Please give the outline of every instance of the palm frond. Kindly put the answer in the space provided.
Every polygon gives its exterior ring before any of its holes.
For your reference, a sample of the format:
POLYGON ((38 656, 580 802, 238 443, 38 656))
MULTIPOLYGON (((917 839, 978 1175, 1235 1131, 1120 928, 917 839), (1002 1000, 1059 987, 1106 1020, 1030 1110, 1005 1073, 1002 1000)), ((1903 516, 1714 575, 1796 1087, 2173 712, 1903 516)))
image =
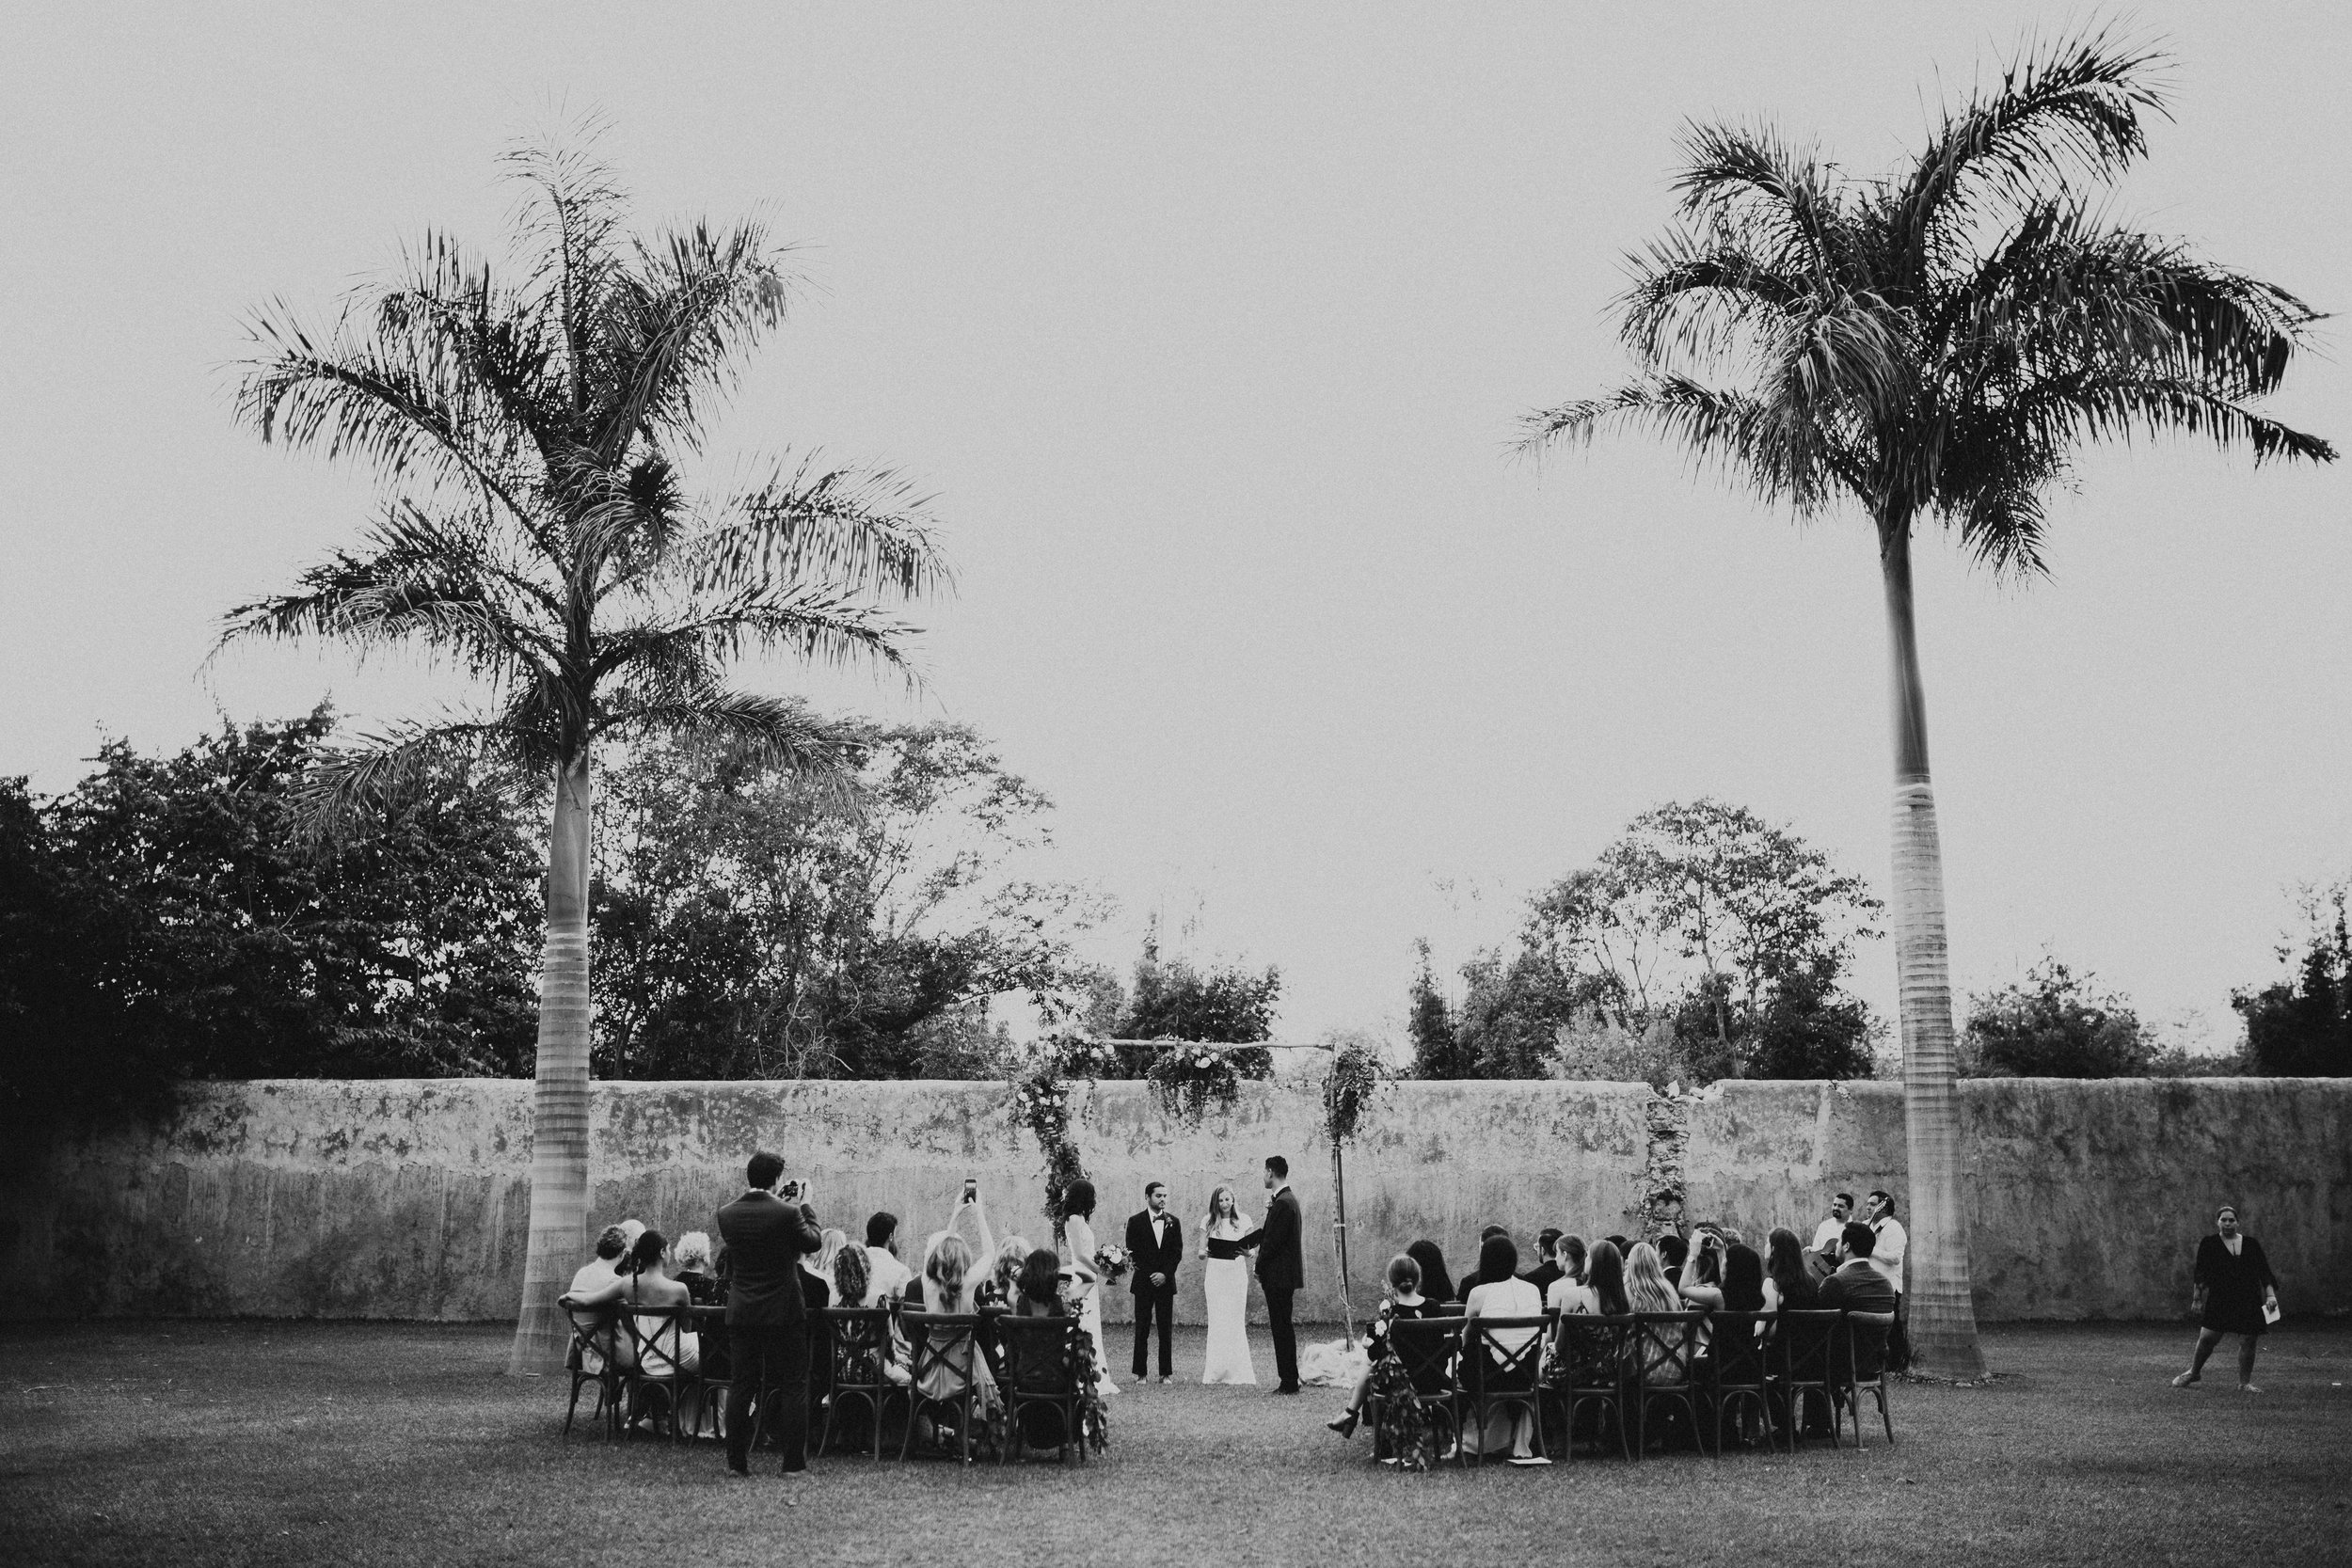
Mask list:
POLYGON ((377 648, 410 642, 456 658, 469 673, 501 686, 557 666, 563 654, 550 630, 532 622, 534 605, 559 628, 561 612, 544 589, 496 562, 485 532, 405 504, 392 509, 368 531, 371 553, 340 552, 300 575, 296 591, 232 609, 225 618, 217 645, 253 639, 291 641, 330 637, 352 643, 362 656, 377 648))
POLYGON ((1604 429, 1629 425, 1664 436, 1687 449, 1700 467, 1714 466, 1726 476, 1745 483, 1770 500, 1787 500, 1802 515, 1816 511, 1827 500, 1836 483, 1850 483, 1854 462, 1850 454, 1837 451, 1819 426, 1791 427, 1771 404, 1746 394, 1710 388, 1681 377, 1657 376, 1629 384, 1609 394, 1535 412, 1522 420, 1518 451, 1531 454, 1562 440, 1586 445, 1604 429))
POLYGON ((476 385, 434 356, 405 356, 402 344, 366 341, 348 330, 348 318, 329 334, 312 333, 279 302, 248 322, 249 336, 264 352, 250 361, 239 387, 235 414, 265 441, 320 450, 330 459, 350 455, 371 462, 395 480, 418 472, 433 482, 459 481, 488 492, 520 519, 529 512, 515 462, 518 433, 492 415, 476 385))
MULTIPOLYGON (((1956 230, 2003 212, 2022 212, 2040 200, 2048 182, 2065 183, 2075 173, 2105 182, 2148 150, 2141 115, 2165 109, 2155 75, 2165 57, 2158 52, 2126 43, 2106 29, 2026 53, 2005 69, 1996 88, 1974 96, 1962 109, 1946 117, 1931 144, 1905 178, 1886 190, 1883 210, 1896 250, 1921 270, 1957 243, 1956 230)), ((1899 282, 1916 288, 1923 275, 1915 270, 1899 282)))
POLYGON ((1675 181, 1682 214, 1726 237, 1732 246, 1783 276, 1840 278, 1854 285, 1855 238, 1842 195, 1840 174, 1815 152, 1794 149, 1767 127, 1691 124, 1683 132, 1684 168, 1675 181))
POLYGON ((926 513, 930 500, 896 470, 824 467, 812 455, 788 471, 780 464, 765 481, 731 498, 721 511, 723 521, 680 547, 679 557, 699 591, 732 591, 763 579, 818 580, 853 594, 914 599, 953 587, 953 578, 926 513))
POLYGON ((1668 372, 1686 363, 1704 363, 1736 350, 1743 334, 1805 308, 1810 292, 1805 285, 1740 247, 1729 234, 1677 229, 1631 262, 1632 282, 1613 307, 1620 317, 1622 341, 1645 364, 1668 372))
POLYGON ((2201 378, 2155 373, 2093 370, 2073 376, 2054 377, 2028 390, 1990 419, 1991 437, 2030 442, 2054 451, 2089 439, 2129 439, 2134 434, 2201 436, 2223 448, 2248 447, 2257 465, 2274 460, 2334 461, 2338 452, 2330 443, 2247 408, 2225 389, 2201 378))
POLYGON ((1972 357, 2017 364, 2024 374, 2050 366, 2070 370, 2087 363, 2159 369, 2203 379, 2234 397, 2259 396, 2276 390, 2296 350, 2305 344, 2318 313, 2285 290, 2202 261, 2179 244, 2100 222, 2078 204, 2053 200, 2035 207, 1941 303, 1934 332, 1963 366, 1972 357))
POLYGON ((701 439, 704 396, 734 388, 743 356, 765 330, 781 324, 793 285, 763 224, 747 222, 719 232, 701 223, 635 248, 636 263, 617 283, 612 311, 614 384, 609 390, 592 444, 609 461, 617 460, 636 436, 666 436, 696 449, 701 439))
POLYGON ((643 622, 604 636, 592 667, 596 677, 713 666, 750 651, 787 651, 815 664, 837 667, 867 661, 899 672, 911 688, 920 688, 920 677, 900 646, 915 633, 914 627, 832 586, 771 582, 705 599, 677 613, 643 622))
POLYGON ((323 749, 293 796, 296 830, 315 847, 334 847, 359 837, 422 778, 436 761, 458 757, 474 758, 514 751, 515 737, 501 718, 450 719, 431 723, 409 721, 352 743, 323 749))
POLYGON ((661 737, 695 744, 716 745, 755 763, 813 776, 843 778, 855 772, 870 736, 866 727, 852 721, 824 717, 795 699, 716 688, 689 693, 623 698, 604 716, 596 731, 600 738, 661 737))
POLYGON ((612 169, 595 150, 610 126, 601 115, 589 115, 560 132, 517 143, 502 158, 510 172, 531 189, 518 215, 518 234, 538 244, 529 263, 528 288, 548 300, 564 339, 568 408, 576 420, 586 417, 589 387, 606 379, 596 372, 610 359, 599 332, 608 293, 623 263, 617 238, 626 209, 626 197, 612 169))

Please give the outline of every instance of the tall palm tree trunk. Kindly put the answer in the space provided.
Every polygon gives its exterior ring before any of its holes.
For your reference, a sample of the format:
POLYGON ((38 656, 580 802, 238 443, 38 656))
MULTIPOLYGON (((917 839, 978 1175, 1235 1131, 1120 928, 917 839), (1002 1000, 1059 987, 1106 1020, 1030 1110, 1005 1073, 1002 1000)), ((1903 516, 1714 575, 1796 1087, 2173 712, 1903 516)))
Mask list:
POLYGON ((555 1303, 586 1253, 590 1022, 588 924, 589 840, 593 805, 590 764, 584 749, 577 760, 558 767, 550 832, 532 1120, 529 1235, 522 1296, 508 1370, 516 1375, 551 1371, 563 1366, 569 1326, 555 1303))
POLYGON ((1938 1376, 1972 1380, 1982 1375, 1969 1275, 1967 1223, 1940 845, 1929 761, 1924 692, 1918 663, 1910 551, 1911 517, 1906 510, 1881 517, 1882 567, 1889 633, 1895 764, 1892 864, 1909 1188, 1900 1216, 1908 1228, 1906 1316, 1915 1364, 1938 1376))

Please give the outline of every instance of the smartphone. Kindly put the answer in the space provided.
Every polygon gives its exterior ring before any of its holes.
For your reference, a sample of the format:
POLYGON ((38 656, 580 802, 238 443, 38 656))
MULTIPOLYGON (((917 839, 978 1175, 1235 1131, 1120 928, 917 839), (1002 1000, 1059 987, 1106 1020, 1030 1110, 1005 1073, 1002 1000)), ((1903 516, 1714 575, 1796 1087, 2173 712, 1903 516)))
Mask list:
POLYGON ((977 1196, 978 1184, 977 1177, 967 1177, 963 1182, 962 1202, 969 1203, 975 1201, 977 1196))

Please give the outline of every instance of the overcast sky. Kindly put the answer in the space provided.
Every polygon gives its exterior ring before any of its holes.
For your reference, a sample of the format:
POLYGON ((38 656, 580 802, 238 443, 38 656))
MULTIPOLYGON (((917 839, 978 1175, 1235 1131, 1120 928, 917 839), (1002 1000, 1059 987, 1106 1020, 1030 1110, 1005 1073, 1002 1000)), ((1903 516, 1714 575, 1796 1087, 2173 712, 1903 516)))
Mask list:
MULTIPOLYGON (((926 614, 930 695, 777 673, 829 705, 970 721, 1057 801, 1057 869, 1122 900, 1100 956, 1124 964, 1155 909, 1201 952, 1282 966, 1284 1037, 1398 1021, 1418 934, 1450 961, 1511 930, 1524 892, 1577 865, 1651 803, 1714 794, 1783 820, 1885 889, 1889 773, 1880 593, 1867 525, 1847 515, 1802 528, 1634 440, 1531 468, 1503 451, 1518 414, 1610 385, 1626 368, 1604 317, 1627 252, 1662 228, 1684 119, 1760 116, 1870 172, 1919 144, 1935 106, 2036 26, 2059 30, 2082 9, 1994 4, 1641 8, 564 6, 34 8, 14 19, 0 156, 0 770, 62 789, 105 735, 175 748, 217 720, 301 712, 325 693, 364 719, 426 708, 433 677, 287 651, 245 652, 199 673, 218 616, 351 536, 371 497, 365 480, 261 446, 229 419, 241 316, 275 294, 319 313, 429 226, 495 243, 514 200, 493 160, 516 136, 596 107, 645 221, 767 211, 817 286, 757 364, 711 452, 722 481, 743 455, 809 450, 902 466, 934 492, 961 589, 926 614)), ((2352 471, 2266 469, 2197 447, 2094 451, 2057 507, 2050 582, 1996 588, 1933 538, 1920 551, 1921 627, 1959 985, 2010 979, 2046 946, 2167 1018, 2195 1008, 2224 1037, 2232 986, 2269 978, 2290 883, 2351 870, 2352 471)), ((2141 6, 2129 18, 2173 47, 2174 116, 2113 207, 2336 310, 2352 304, 2350 25, 2328 5, 2141 6)), ((2335 331, 2272 410, 2343 445, 2352 441, 2352 394, 2335 331)), ((1891 942, 1863 958, 1862 990, 1892 1014, 1891 942)))

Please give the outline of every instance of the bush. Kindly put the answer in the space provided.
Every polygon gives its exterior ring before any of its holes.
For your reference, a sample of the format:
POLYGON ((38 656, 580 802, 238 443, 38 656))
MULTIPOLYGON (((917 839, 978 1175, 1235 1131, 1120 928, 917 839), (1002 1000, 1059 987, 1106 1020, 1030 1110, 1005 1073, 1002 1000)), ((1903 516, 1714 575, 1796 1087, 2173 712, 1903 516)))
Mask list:
POLYGON ((2067 966, 2047 956, 2028 971, 2026 981, 1973 996, 1961 1053, 1963 1076, 2119 1077, 2145 1075, 2157 1053, 2131 1006, 2119 995, 2093 990, 2091 974, 2077 975, 2067 966))
POLYGON ((2308 927, 2298 955, 2293 943, 2281 949, 2281 959, 2295 965, 2294 976, 2258 990, 2244 988, 2233 994, 2233 1006, 2247 1022, 2246 1058, 2261 1073, 2292 1076, 2352 1076, 2352 931, 2347 928, 2347 901, 2352 886, 2339 884, 2306 893, 2303 902, 2308 927))

